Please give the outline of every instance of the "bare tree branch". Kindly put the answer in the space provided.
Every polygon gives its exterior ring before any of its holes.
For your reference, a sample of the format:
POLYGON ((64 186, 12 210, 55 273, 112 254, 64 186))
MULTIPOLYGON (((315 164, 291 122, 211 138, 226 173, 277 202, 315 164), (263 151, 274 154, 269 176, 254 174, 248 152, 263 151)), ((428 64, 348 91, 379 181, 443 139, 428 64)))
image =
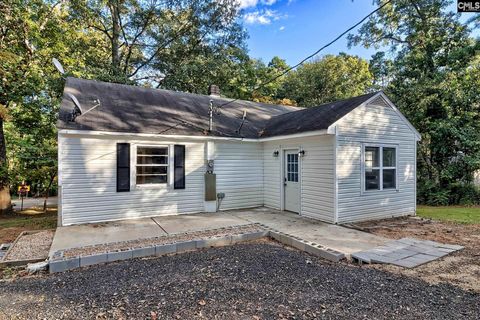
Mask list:
POLYGON ((40 25, 39 29, 42 31, 43 31, 51 16, 56 7, 60 4, 64 2, 64 0, 59 0, 58 2, 54 3, 49 12, 46 16, 45 19, 40 25))

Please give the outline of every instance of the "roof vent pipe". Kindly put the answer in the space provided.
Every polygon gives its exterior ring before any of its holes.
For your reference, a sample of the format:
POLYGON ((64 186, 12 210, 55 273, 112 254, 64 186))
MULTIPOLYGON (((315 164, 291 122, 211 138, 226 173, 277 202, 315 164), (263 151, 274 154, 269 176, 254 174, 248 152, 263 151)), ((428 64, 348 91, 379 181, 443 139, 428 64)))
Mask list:
POLYGON ((216 96, 219 97, 220 95, 220 88, 216 85, 210 85, 208 89, 208 95, 212 96, 216 96))

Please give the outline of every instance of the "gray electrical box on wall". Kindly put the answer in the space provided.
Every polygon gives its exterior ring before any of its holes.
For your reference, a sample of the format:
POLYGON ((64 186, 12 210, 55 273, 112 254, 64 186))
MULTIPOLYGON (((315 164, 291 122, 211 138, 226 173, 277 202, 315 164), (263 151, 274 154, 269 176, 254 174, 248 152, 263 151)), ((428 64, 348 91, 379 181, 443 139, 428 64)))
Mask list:
POLYGON ((216 190, 216 174, 210 173, 206 173, 205 176, 205 201, 216 201, 216 195, 217 197, 216 190))

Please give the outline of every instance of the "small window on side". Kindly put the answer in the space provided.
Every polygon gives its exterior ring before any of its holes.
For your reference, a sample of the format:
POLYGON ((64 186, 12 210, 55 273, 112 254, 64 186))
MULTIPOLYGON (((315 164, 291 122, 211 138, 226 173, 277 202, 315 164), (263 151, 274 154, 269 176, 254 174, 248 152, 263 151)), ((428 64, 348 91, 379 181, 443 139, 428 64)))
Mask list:
POLYGON ((397 150, 395 147, 377 146, 370 146, 366 145, 363 150, 364 158, 363 170, 364 184, 365 191, 374 190, 397 189, 397 175, 396 154, 397 150))

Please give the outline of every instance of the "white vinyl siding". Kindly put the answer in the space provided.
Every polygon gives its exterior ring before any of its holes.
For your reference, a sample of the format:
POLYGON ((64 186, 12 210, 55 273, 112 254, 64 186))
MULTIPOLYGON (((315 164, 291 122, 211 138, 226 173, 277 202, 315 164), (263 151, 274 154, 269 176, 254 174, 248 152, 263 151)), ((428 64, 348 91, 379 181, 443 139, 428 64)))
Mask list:
POLYGON ((263 197, 263 201, 265 206, 271 208, 279 210, 281 209, 281 172, 281 159, 282 155, 279 150, 280 146, 275 142, 267 142, 263 144, 263 161, 264 165, 263 180, 263 191, 264 189, 263 197), (273 154, 275 151, 279 151, 279 155, 275 157, 273 154))
POLYGON ((280 210, 284 208, 283 175, 284 150, 305 150, 305 156, 299 157, 300 183, 300 215, 332 223, 343 223, 415 214, 416 137, 413 130, 397 112, 383 101, 358 107, 338 121, 328 134, 261 142, 257 141, 233 141, 195 140, 191 138, 167 138, 143 137, 133 134, 126 136, 117 136, 59 133, 59 177, 59 212, 63 225, 177 214, 202 212, 210 208, 204 198, 206 159, 213 159, 216 178, 217 193, 226 193, 219 210, 235 209, 264 206, 280 210), (362 191, 362 146, 396 146, 396 189, 362 191), (168 148, 168 183, 156 185, 136 185, 136 146, 164 146, 168 148), (116 143, 131 143, 131 188, 129 192, 116 192, 116 143), (173 147, 176 143, 186 146, 185 170, 186 188, 174 190, 173 185, 173 147), (278 157, 273 155, 278 150, 278 157))
POLYGON ((124 139, 118 140, 108 138, 65 135, 59 137, 60 144, 59 157, 59 183, 62 187, 61 202, 63 225, 164 215, 200 212, 204 211, 204 184, 205 142, 182 142, 124 139), (185 174, 186 178, 186 188, 181 190, 175 190, 170 183, 157 186, 141 187, 136 187, 133 179, 130 192, 116 192, 116 145, 120 142, 126 142, 131 144, 132 169, 135 162, 133 148, 137 145, 150 145, 154 144, 163 145, 184 144, 186 148, 185 174))
POLYGON ((337 156, 338 202, 338 222, 343 223, 375 219, 387 218, 396 216, 415 214, 415 164, 416 160, 415 149, 416 143, 415 134, 403 119, 398 115, 394 109, 387 105, 368 104, 357 108, 340 120, 337 124, 337 156), (364 180, 362 176, 362 145, 392 145, 396 146, 397 168, 397 189, 375 190, 362 191, 362 184, 364 180))
POLYGON ((249 142, 223 142, 221 143, 215 142, 215 153, 214 172, 216 173, 217 185, 217 193, 225 193, 225 198, 222 200, 220 210, 254 207, 263 206, 263 168, 262 147, 261 143, 249 142))
POLYGON ((282 203, 283 199, 281 194, 282 178, 282 150, 291 149, 305 150, 305 155, 299 158, 301 175, 300 181, 301 185, 301 197, 300 195, 301 210, 300 214, 306 216, 324 221, 333 223, 335 218, 334 199, 335 190, 334 179, 334 136, 318 136, 283 140, 264 143, 264 200, 265 206, 279 209, 283 207, 282 203), (278 158, 273 156, 273 152, 277 150, 280 151, 278 158))

